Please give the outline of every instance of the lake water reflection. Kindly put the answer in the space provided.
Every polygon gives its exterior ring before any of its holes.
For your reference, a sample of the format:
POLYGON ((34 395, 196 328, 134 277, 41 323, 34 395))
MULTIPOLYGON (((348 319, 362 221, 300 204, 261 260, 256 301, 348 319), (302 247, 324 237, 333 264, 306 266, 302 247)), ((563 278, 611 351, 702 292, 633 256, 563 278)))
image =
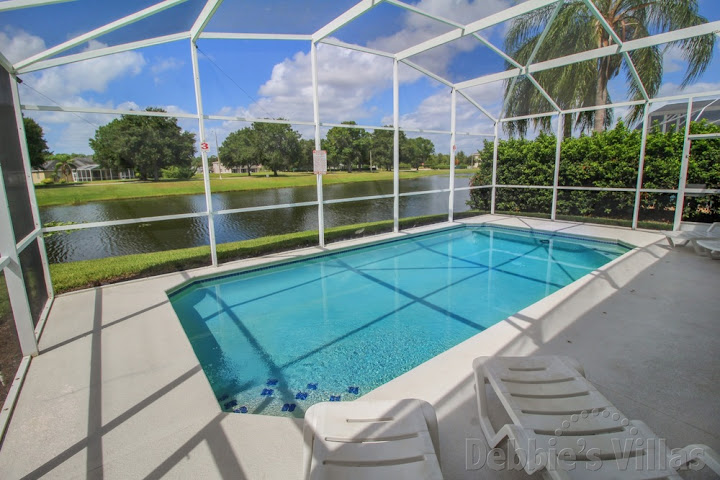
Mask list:
MULTIPOLYGON (((196 218, 87 229, 52 235, 46 239, 48 254, 51 263, 74 261, 198 246, 209 244, 207 218, 196 218)), ((43 222, 94 222, 205 211, 205 195, 185 195, 180 196, 97 202, 78 205, 44 207, 40 209, 43 222)), ((317 206, 311 206, 215 216, 216 242, 223 243, 279 234, 317 229, 317 206)), ((316 187, 296 187, 278 189, 217 193, 212 195, 214 210, 315 201, 316 187)), ((324 211, 326 228, 350 224, 393 219, 393 202, 391 198, 326 205, 324 211)), ((325 200, 388 194, 392 194, 392 181, 373 181, 323 186, 325 200)), ((400 197, 400 218, 447 212, 448 193, 400 197)), ((401 192, 423 191, 448 188, 449 176, 439 175, 401 181, 401 192)), ((467 210, 465 203, 469 196, 469 191, 456 192, 455 211, 467 210)), ((456 178, 456 187, 469 186, 470 175, 460 172, 456 178)))

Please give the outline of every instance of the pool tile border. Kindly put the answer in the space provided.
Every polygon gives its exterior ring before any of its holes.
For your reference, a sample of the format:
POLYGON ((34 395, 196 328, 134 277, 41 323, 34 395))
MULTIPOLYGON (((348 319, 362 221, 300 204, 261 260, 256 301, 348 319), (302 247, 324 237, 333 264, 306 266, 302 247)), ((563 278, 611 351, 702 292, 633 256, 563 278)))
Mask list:
POLYGON ((475 225, 471 224, 460 224, 452 226, 402 237, 373 242, 363 245, 340 248, 336 250, 308 255, 289 260, 274 261, 262 266, 241 268, 228 273, 219 275, 211 274, 198 278, 188 280, 173 288, 166 290, 167 297, 171 299, 181 294, 192 287, 201 286, 204 282, 221 280, 290 265, 310 260, 318 259, 350 251, 358 251, 408 240, 427 236, 458 229, 490 229, 502 231, 521 232, 548 237, 553 237, 573 239, 580 239, 587 242, 611 245, 619 245, 631 251, 635 246, 619 240, 612 240, 576 234, 569 234, 539 230, 532 228, 482 224, 475 225))

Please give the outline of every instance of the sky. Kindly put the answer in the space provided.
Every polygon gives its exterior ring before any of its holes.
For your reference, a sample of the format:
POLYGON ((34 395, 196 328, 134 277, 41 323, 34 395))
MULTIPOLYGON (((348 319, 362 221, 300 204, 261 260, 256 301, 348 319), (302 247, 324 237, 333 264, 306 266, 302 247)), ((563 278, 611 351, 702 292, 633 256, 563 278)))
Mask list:
MULTIPOLYGON (((161 107, 172 113, 197 113, 188 39, 21 75, 20 97, 23 104, 137 110, 150 106, 161 107)), ((313 120, 310 44, 306 41, 260 41, 199 39, 198 49, 203 105, 206 114, 261 118, 273 117, 305 122, 313 120)), ((392 124, 392 59, 321 44, 318 49, 321 122, 338 123, 351 120, 363 125, 379 126, 392 124)), ((159 0, 133 0, 115 1, 77 0, 66 3, 0 13, 0 51, 13 63, 150 5, 159 0)), ((358 0, 225 0, 204 31, 209 32, 310 34, 352 6, 358 0)), ((451 27, 389 4, 382 4, 332 34, 331 38, 393 53, 448 31, 451 27)), ((402 128, 450 130, 450 88, 402 64, 400 68, 400 124, 402 128)), ((454 83, 506 69, 502 58, 473 38, 463 38, 411 58, 414 62, 454 83)), ((189 1, 60 54, 69 54, 188 30, 205 4, 204 0, 189 1)), ((25 111, 40 123, 53 153, 92 153, 88 143, 98 127, 118 117, 110 115, 25 111)), ((683 90, 680 86, 687 63, 681 50, 672 46, 665 51, 663 81, 659 96, 720 89, 720 48, 704 76, 683 90)), ((525 0, 422 0, 409 2, 426 11, 466 24, 525 0)), ((457 102, 457 131, 492 134, 493 122, 459 94, 457 102)), ((466 90, 473 100, 497 116, 502 108, 503 82, 497 82, 466 90)), ((241 122, 206 121, 205 126, 212 153, 216 135, 220 144, 228 134, 249 124, 241 122)), ((478 32, 493 44, 502 48, 508 22, 478 32)), ((712 21, 720 20, 720 1, 699 0, 700 13, 712 21)), ((614 102, 627 100, 625 78, 621 75, 610 83, 610 94, 614 102)), ((457 136, 458 149, 471 153, 482 147, 483 137, 457 136)), ((435 142, 437 152, 450 153, 449 135, 421 134, 435 142)), ((197 134, 196 119, 179 119, 180 126, 197 134)), ((312 138, 313 127, 294 125, 306 138, 312 138)), ((621 118, 626 110, 617 109, 616 117, 621 118)))

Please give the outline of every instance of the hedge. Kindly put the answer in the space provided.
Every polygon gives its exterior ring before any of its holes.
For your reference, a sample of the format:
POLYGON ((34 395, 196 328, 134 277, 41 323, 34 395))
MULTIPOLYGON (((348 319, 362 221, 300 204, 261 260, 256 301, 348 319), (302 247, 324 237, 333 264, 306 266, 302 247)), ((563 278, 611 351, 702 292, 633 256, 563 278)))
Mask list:
MULTIPOLYGON (((641 142, 641 131, 628 129, 621 121, 614 129, 588 136, 565 138, 562 143, 559 186, 612 187, 635 188, 641 142)), ((516 139, 500 140, 498 150, 497 183, 507 185, 529 185, 552 186, 555 161, 556 137, 542 133, 534 140, 516 139)), ((642 188, 677 189, 682 154, 684 133, 673 131, 662 134, 655 125, 648 136, 642 188)), ((608 192, 561 190, 558 195, 557 215, 627 219, 632 217, 635 197, 634 192, 608 192)), ((708 188, 718 188, 720 184, 720 140, 703 140, 692 143, 687 184, 703 184, 708 188)), ((497 191, 496 210, 523 213, 550 213, 552 201, 552 189, 538 189, 502 188, 497 191)), ((720 194, 695 197, 687 197, 683 214, 683 220, 706 222, 720 221, 720 194)), ((672 221, 674 214, 675 194, 642 194, 640 218, 652 221, 672 221)), ((486 140, 481 155, 480 171, 471 179, 474 186, 491 184, 493 149, 493 143, 486 140)), ((468 204, 472 209, 487 210, 490 205, 490 189, 473 190, 468 204)), ((703 121, 691 123, 691 133, 720 133, 720 126, 703 121)))

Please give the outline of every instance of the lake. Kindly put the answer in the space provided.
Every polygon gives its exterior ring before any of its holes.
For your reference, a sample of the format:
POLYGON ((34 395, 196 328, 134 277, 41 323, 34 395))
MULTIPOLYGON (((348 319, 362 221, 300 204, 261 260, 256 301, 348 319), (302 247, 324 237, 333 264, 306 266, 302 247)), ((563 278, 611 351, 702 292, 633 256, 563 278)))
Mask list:
MULTIPOLYGON (((117 226, 102 227, 59 233, 45 239, 50 263, 66 262, 208 245, 209 241, 207 220, 204 216, 196 218, 117 226)), ((81 223, 178 214, 205 211, 205 197, 201 194, 95 202, 77 205, 40 207, 42 222, 70 222, 81 223)), ((215 216, 216 240, 218 244, 272 235, 317 229, 317 206, 310 206, 215 216)), ((268 205, 307 202, 316 200, 315 186, 216 193, 212 195, 214 211, 268 205)), ((372 221, 389 220, 393 219, 393 198, 325 205, 324 210, 326 228, 372 221)), ((400 197, 400 218, 447 213, 449 192, 433 194, 400 197)), ((324 200, 388 194, 393 192, 392 181, 370 181, 324 186, 324 200)), ((399 181, 401 193, 448 188, 449 178, 446 174, 399 181)), ((468 210, 469 191, 456 192, 455 212, 468 210)), ((469 186, 471 173, 460 172, 456 177, 456 187, 469 186)))

